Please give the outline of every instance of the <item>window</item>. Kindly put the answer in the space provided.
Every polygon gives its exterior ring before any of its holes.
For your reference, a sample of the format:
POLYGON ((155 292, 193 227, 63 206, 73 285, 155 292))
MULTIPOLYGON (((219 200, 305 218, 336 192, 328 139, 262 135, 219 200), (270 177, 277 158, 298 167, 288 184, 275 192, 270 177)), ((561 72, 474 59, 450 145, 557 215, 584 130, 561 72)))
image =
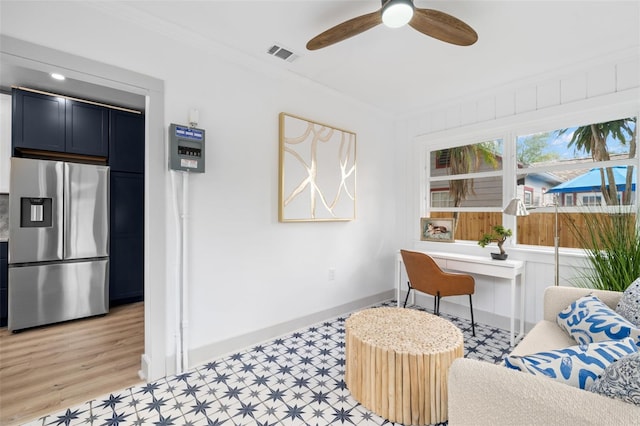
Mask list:
POLYGON ((575 203, 574 194, 565 194, 564 197, 564 203, 562 203, 566 206, 575 206, 575 203))
MULTIPOLYGON (((605 212, 623 206, 635 205, 635 187, 637 172, 637 162, 634 158, 636 149, 635 130, 636 118, 626 118, 605 122, 573 126, 546 132, 517 136, 516 141, 519 177, 524 177, 526 184, 543 193, 539 201, 534 204, 529 216, 517 219, 519 228, 537 228, 540 232, 518 232, 518 243, 533 245, 553 245, 555 228, 549 225, 550 220, 555 220, 555 208, 557 203, 562 222, 567 220, 575 222, 579 220, 579 215, 605 212)), ((567 247, 580 247, 568 228, 561 225, 563 233, 560 237, 561 245, 567 247)))
POLYGON ((434 207, 449 207, 453 206, 453 201, 448 190, 432 190, 431 195, 431 205, 434 207))
POLYGON ((457 239, 478 239, 478 230, 474 227, 467 226, 469 214, 491 207, 494 211, 499 211, 503 203, 502 176, 503 161, 502 154, 503 143, 501 139, 496 139, 478 143, 431 151, 429 155, 429 188, 427 206, 430 216, 436 218, 453 218, 457 220, 455 235, 457 239))
POLYGON ((582 206, 598 206, 602 205, 602 197, 600 196, 596 196, 592 195, 590 196, 583 196, 582 199, 582 206))
POLYGON ((432 151, 430 156, 431 172, 431 183, 430 187, 432 192, 447 190, 451 201, 448 206, 462 207, 481 206, 488 204, 501 205, 502 191, 501 183, 502 179, 501 173, 502 165, 502 141, 497 140, 487 142, 450 148, 445 150, 432 151), (447 166, 442 168, 442 152, 446 152, 447 166))
POLYGON ((444 149, 442 150, 436 151, 435 156, 436 156, 435 167, 440 169, 449 167, 450 165, 450 150, 448 149, 444 149))
MULTIPOLYGON (((477 240, 481 234, 494 225, 503 223, 502 209, 507 203, 502 193, 509 192, 509 183, 503 181, 507 175, 514 183, 512 194, 522 199, 529 209, 531 215, 517 218, 517 244, 553 246, 555 209, 568 219, 590 207, 610 209, 614 206, 635 206, 637 171, 635 127, 637 118, 623 118, 610 121, 571 126, 543 132, 518 134, 507 130, 508 139, 498 138, 483 142, 430 150, 428 158, 425 204, 424 210, 431 217, 456 217, 455 239, 460 240, 477 240), (512 144, 507 146, 508 156, 503 153, 506 143, 512 144)), ((560 244, 567 247, 579 247, 568 235, 562 235, 560 244)))

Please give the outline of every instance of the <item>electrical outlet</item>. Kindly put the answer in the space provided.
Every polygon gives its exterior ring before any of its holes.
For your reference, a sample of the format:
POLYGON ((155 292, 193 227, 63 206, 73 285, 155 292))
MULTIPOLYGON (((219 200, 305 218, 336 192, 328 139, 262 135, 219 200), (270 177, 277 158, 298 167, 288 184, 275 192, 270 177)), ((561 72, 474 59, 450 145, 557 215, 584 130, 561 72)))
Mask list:
POLYGON ((332 267, 328 269, 328 280, 330 281, 334 281, 335 279, 335 268, 332 267))

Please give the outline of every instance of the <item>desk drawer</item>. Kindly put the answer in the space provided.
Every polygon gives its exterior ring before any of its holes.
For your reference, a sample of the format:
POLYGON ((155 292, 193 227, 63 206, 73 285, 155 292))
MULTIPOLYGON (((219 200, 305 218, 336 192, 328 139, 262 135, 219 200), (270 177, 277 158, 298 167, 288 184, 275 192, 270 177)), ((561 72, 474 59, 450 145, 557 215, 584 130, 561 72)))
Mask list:
MULTIPOLYGON (((515 270, 510 266, 505 266, 499 265, 474 263, 466 261, 450 260, 445 260, 446 264, 445 268, 454 271, 497 277, 498 278, 505 278, 510 279, 515 278, 515 270)), ((501 261, 493 261, 497 263, 501 261)))

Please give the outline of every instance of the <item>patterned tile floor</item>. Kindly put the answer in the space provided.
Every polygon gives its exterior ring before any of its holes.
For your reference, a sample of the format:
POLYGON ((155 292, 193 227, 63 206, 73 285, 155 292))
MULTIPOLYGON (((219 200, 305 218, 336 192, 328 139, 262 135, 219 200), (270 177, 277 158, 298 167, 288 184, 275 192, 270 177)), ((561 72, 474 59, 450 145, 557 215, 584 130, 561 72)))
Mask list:
MULTIPOLYGON (((26 425, 205 425, 246 426, 307 425, 394 425, 369 411, 353 399, 343 380, 345 360, 344 325, 347 314, 292 333, 288 335, 194 368, 183 374, 167 377, 145 385, 122 390, 31 422, 26 425)), ((441 314, 463 330, 465 344, 465 356, 494 363, 500 361, 510 351, 508 331, 476 323, 476 337, 472 337, 470 320, 441 314)), ((395 301, 388 301, 379 306, 395 306, 395 301)))

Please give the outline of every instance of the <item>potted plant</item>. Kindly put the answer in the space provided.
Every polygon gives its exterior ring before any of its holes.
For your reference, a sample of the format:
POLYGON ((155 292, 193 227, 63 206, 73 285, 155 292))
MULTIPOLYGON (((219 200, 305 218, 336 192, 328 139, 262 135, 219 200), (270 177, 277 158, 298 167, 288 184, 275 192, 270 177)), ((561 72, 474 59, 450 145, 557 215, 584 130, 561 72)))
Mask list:
POLYGON ((478 246, 479 245, 484 248, 484 247, 492 242, 496 242, 500 252, 498 253, 491 253, 492 258, 498 260, 505 260, 509 256, 505 252, 503 245, 508 237, 512 236, 512 230, 505 228, 501 225, 497 225, 492 227, 492 233, 485 233, 478 242, 478 246))
POLYGON ((635 212, 626 206, 595 209, 572 216, 566 215, 563 221, 568 224, 569 228, 584 251, 586 255, 584 268, 580 268, 578 273, 574 278, 575 285, 579 287, 594 288, 599 290, 624 291, 640 276, 640 229, 637 225, 635 212))

